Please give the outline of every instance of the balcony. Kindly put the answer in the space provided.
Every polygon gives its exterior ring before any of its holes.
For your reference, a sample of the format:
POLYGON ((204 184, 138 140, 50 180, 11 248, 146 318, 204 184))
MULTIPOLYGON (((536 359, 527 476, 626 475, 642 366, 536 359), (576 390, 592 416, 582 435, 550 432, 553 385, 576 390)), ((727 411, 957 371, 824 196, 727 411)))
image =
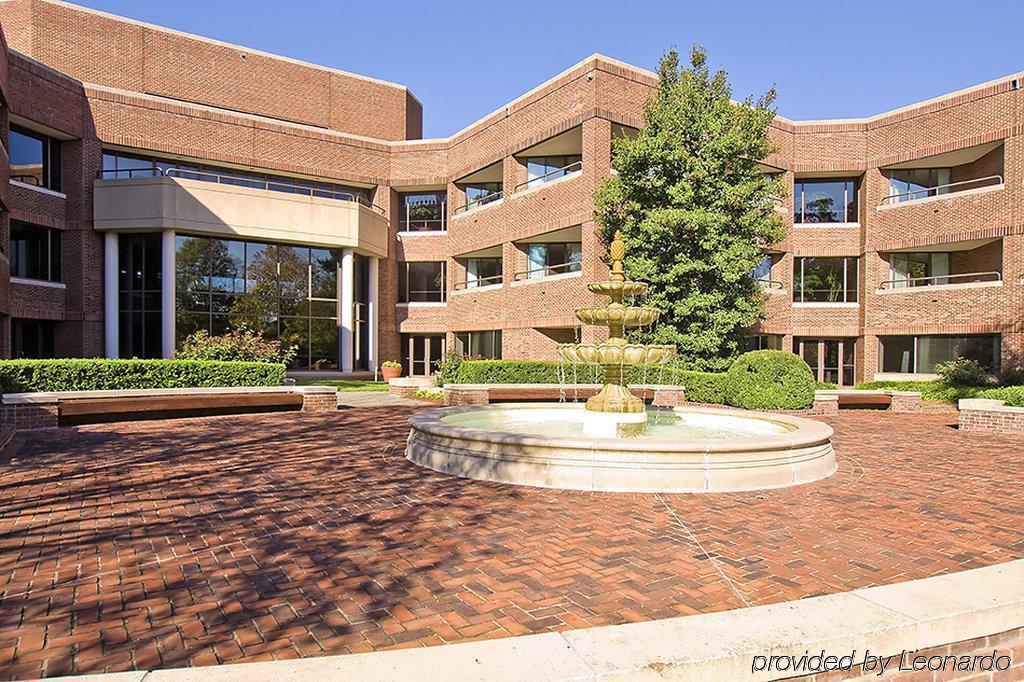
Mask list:
POLYGON ((902 293, 917 290, 961 289, 1002 286, 1003 245, 1001 239, 989 239, 943 245, 942 251, 911 252, 905 251, 888 254, 890 270, 888 279, 878 283, 877 294, 902 293))
POLYGON ((514 189, 515 193, 526 192, 544 186, 549 183, 576 176, 582 171, 582 126, 576 127, 523 150, 514 157, 525 172, 525 180, 517 184, 514 189))
POLYGON ((513 277, 513 286, 557 279, 565 279, 582 276, 582 226, 576 225, 522 240, 515 244, 519 254, 517 269, 513 277))
POLYGON ((444 233, 447 229, 447 193, 442 189, 399 193, 399 208, 400 212, 399 227, 399 233, 405 235, 412 235, 422 233, 444 233))
POLYGON ((453 211, 453 216, 464 215, 485 207, 496 205, 504 199, 503 174, 503 163, 499 161, 466 176, 455 182, 456 187, 463 195, 465 202, 453 211))
POLYGON ((453 285, 453 292, 473 291, 477 292, 501 288, 504 281, 503 270, 502 245, 498 245, 489 248, 471 253, 456 256, 455 260, 464 272, 464 277, 453 285))
POLYGON ((189 170, 190 177, 182 177, 186 173, 171 170, 153 172, 148 170, 138 175, 120 170, 112 180, 103 174, 94 183, 94 222, 96 230, 133 232, 171 230, 222 238, 244 238, 264 241, 356 249, 369 255, 387 257, 388 222, 382 211, 358 195, 341 193, 327 189, 268 180, 248 180, 242 185, 235 176, 189 170))
POLYGON ((976 193, 1001 189, 1004 185, 1004 144, 999 141, 929 157, 880 169, 890 184, 890 194, 882 199, 877 208, 881 210, 917 203, 952 197, 962 193, 976 193))

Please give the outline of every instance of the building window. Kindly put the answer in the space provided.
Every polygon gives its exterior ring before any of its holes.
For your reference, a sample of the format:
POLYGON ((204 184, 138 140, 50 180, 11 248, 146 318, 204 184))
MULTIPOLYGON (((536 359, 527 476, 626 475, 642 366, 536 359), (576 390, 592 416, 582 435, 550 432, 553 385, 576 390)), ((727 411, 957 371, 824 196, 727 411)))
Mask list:
POLYGON ((119 236, 119 349, 122 358, 158 358, 162 356, 161 340, 162 336, 161 317, 161 233, 148 233, 144 234, 123 234, 119 236))
POLYGON ((492 182, 490 183, 478 183, 468 184, 464 186, 466 197, 466 208, 470 209, 488 204, 502 198, 502 183, 498 182, 492 182))
POLYGON ((446 301, 445 262, 437 262, 411 262, 399 263, 399 303, 437 303, 446 301))
POLYGON ((847 179, 797 179, 794 184, 794 224, 806 224, 852 223, 859 221, 858 198, 860 181, 856 177, 847 179))
POLYGON ((793 298, 794 302, 833 303, 856 303, 858 299, 858 271, 859 259, 855 257, 796 257, 794 261, 794 287, 793 298))
POLYGON ((19 359, 54 358, 55 323, 52 321, 11 318, 11 330, 12 358, 19 359))
POLYGON ((401 231, 445 231, 447 215, 446 202, 446 194, 443 190, 435 192, 405 193, 400 194, 400 202, 401 212, 400 227, 401 231))
POLYGON ((889 203, 899 203, 948 193, 951 174, 951 168, 933 168, 931 169, 898 169, 890 171, 890 194, 889 203))
POLYGON ((855 384, 855 340, 831 338, 822 339, 806 338, 795 338, 793 347, 800 356, 810 367, 817 381, 835 384, 842 386, 849 386, 855 384))
POLYGON ((229 168, 115 152, 105 151, 103 155, 103 168, 100 175, 102 179, 122 179, 142 177, 155 177, 163 175, 185 179, 211 182, 315 197, 358 202, 372 208, 371 193, 369 189, 256 172, 245 172, 229 168))
POLYGON ((577 272, 581 270, 582 253, 582 242, 560 242, 558 243, 533 243, 527 244, 527 253, 528 267, 526 273, 527 278, 531 279, 571 272, 577 272))
POLYGON ((580 171, 582 167, 582 155, 559 155, 557 156, 549 156, 527 157, 527 179, 526 186, 531 187, 563 177, 580 171))
POLYGON ((901 288, 945 284, 950 283, 950 253, 894 253, 890 255, 891 273, 891 288, 901 288))
POLYGON ((993 372, 998 371, 1000 366, 1000 335, 961 336, 879 336, 879 371, 885 373, 920 374, 934 374, 936 364, 961 357, 975 360, 986 369, 993 372))
POLYGON ((12 219, 10 229, 11 253, 11 276, 22 278, 54 282, 61 282, 61 231, 18 221, 12 219))
POLYGON ((61 191, 61 141, 37 132, 11 124, 9 131, 10 179, 56 191, 61 191))
POLYGON ((466 274, 465 289, 474 288, 502 283, 502 257, 488 257, 486 258, 472 258, 466 259, 466 274))
POLYGON ((473 359, 501 359, 502 330, 485 331, 462 332, 456 334, 456 351, 459 355, 473 359))
POLYGON ((766 335, 756 335, 747 338, 745 346, 747 351, 768 350, 781 350, 783 337, 775 334, 768 334, 766 335))
MULTIPOLYGON (((337 368, 339 339, 339 295, 338 290, 340 253, 335 250, 276 244, 224 240, 178 235, 176 247, 176 334, 178 342, 200 329, 218 335, 243 324, 267 337, 298 348, 293 367, 308 367, 317 364, 322 368, 337 368)), ((358 330, 359 311, 357 299, 357 338, 363 335, 358 330)), ((356 277, 358 285, 361 267, 357 267, 356 277)))

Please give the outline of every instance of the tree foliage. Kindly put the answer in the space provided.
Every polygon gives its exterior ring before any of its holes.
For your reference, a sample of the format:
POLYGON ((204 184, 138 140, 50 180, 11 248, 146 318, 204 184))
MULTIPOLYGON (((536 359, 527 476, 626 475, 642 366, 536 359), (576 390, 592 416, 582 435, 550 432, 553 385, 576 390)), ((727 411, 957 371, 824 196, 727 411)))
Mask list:
POLYGON ((645 123, 636 136, 617 139, 613 152, 614 173, 595 194, 597 214, 606 238, 621 229, 627 249, 626 276, 652 285, 648 303, 663 310, 657 328, 635 332, 636 340, 676 344, 681 358, 695 369, 722 369, 739 353, 744 334, 764 315, 761 289, 751 276, 752 269, 763 259, 763 248, 784 238, 783 224, 773 205, 773 196, 782 195, 781 179, 767 174, 760 162, 776 150, 768 131, 775 114, 773 89, 754 101, 733 102, 725 72, 710 72, 705 49, 694 45, 688 68, 681 68, 677 52, 670 51, 660 60, 660 85, 645 104, 645 123))

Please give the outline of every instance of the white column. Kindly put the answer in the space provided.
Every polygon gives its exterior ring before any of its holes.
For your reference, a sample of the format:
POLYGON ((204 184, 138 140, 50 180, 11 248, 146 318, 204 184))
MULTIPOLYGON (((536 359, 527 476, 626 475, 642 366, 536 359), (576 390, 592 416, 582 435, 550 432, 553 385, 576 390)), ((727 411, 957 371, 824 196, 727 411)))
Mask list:
POLYGON ((161 252, 161 269, 162 275, 161 298, 161 350, 163 358, 173 358, 175 350, 175 254, 175 231, 165 229, 162 233, 161 252))
POLYGON ((379 343, 379 305, 378 301, 379 295, 379 258, 369 257, 368 277, 367 300, 368 328, 368 368, 373 372, 375 377, 380 364, 378 347, 379 343))
POLYGON ((109 231, 104 234, 104 305, 105 353, 107 358, 115 359, 119 357, 119 259, 118 232, 109 231))
POLYGON ((341 268, 341 299, 340 362, 341 372, 349 372, 353 371, 354 345, 354 253, 346 248, 342 253, 341 268))

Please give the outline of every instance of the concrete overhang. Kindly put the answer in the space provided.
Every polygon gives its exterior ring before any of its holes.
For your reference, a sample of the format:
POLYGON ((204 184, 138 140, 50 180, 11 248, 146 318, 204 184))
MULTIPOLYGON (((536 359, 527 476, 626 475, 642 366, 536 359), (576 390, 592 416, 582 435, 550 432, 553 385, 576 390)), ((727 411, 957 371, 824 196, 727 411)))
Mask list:
POLYGON ((386 257, 388 245, 388 222, 385 216, 357 202, 310 196, 170 177, 127 178, 94 181, 94 227, 99 231, 138 232, 170 230, 225 239, 242 239, 336 248, 350 248, 366 255, 386 257))
POLYGON ((1002 139, 992 142, 921 158, 906 162, 884 166, 882 170, 907 169, 920 169, 954 167, 974 162, 983 156, 1000 147, 1005 143, 1002 139))

